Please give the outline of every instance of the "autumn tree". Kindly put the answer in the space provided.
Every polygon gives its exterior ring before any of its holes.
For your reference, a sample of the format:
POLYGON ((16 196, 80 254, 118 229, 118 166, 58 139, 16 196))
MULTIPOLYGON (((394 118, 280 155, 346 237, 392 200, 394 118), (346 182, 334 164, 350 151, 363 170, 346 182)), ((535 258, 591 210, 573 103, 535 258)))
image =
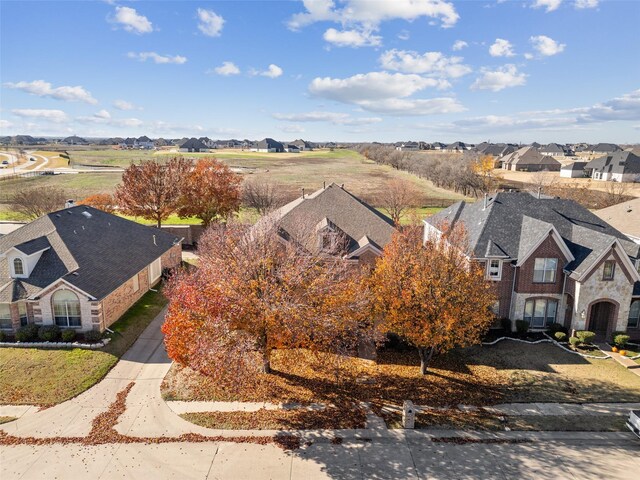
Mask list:
POLYGON ((411 182, 401 179, 392 179, 385 184, 378 198, 379 206, 389 215, 396 225, 399 225, 401 219, 405 212, 419 203, 421 194, 415 185, 411 182))
POLYGON ((105 193, 99 193, 87 197, 79 202, 77 204, 83 205, 87 205, 106 212, 109 213, 114 213, 116 208, 116 203, 113 195, 105 193))
POLYGON ((205 227, 215 220, 226 219, 238 212, 240 206, 242 177, 231 170, 226 164, 214 158, 200 158, 192 170, 188 172, 183 182, 181 195, 177 212, 180 217, 195 217, 200 219, 205 227))
POLYGON ((52 186, 43 186, 43 187, 21 190, 14 194, 10 201, 12 210, 20 213, 29 219, 33 220, 51 212, 64 208, 67 196, 64 190, 58 187, 52 186))
POLYGON ((264 215, 281 204, 283 199, 281 186, 269 181, 265 179, 251 179, 245 181, 243 187, 243 203, 247 206, 256 210, 260 215, 264 215))
POLYGON ((180 204, 183 183, 192 166, 190 161, 180 157, 174 157, 163 163, 156 160, 150 160, 144 161, 139 164, 132 164, 125 169, 122 178, 122 183, 116 187, 116 191, 114 197, 117 203, 125 213, 155 221, 159 229, 162 221, 167 219, 170 215, 176 212, 180 204))
POLYGON ((457 346, 466 346, 478 343, 495 318, 490 309, 496 300, 491 283, 485 281, 483 269, 478 263, 469 262, 465 254, 464 233, 460 227, 449 231, 443 227, 444 235, 441 239, 433 238, 423 244, 419 228, 411 228, 395 234, 392 240, 386 247, 369 280, 374 310, 381 318, 380 328, 386 333, 395 333, 417 349, 420 357, 420 372, 426 375, 429 362, 434 353, 446 351, 457 346))
POLYGON ((281 242, 279 223, 265 218, 252 228, 232 224, 213 224, 200 240, 200 264, 198 269, 181 273, 173 280, 168 292, 170 303, 163 329, 168 354, 172 359, 212 377, 241 379, 248 372, 271 373, 271 352, 275 349, 303 348, 318 351, 342 354, 355 352, 360 343, 374 330, 366 327, 367 293, 362 283, 361 270, 338 256, 329 258, 317 249, 308 249, 301 246, 312 242, 299 241, 281 242))

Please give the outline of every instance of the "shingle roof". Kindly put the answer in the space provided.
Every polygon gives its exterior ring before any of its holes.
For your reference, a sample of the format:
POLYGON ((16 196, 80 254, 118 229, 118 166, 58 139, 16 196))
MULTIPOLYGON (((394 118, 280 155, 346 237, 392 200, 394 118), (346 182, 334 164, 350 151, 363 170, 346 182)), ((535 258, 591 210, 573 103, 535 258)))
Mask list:
POLYGON ((507 155, 503 159, 504 162, 511 165, 553 165, 555 166, 560 165, 560 162, 552 157, 543 155, 533 146, 527 146, 519 149, 518 150, 507 155))
POLYGON ((270 148, 282 149, 284 148, 283 144, 271 138, 266 138, 257 142, 257 148, 262 149, 272 149, 270 148))
POLYGON ((11 285, 9 294, 6 287, 2 287, 0 297, 10 295, 15 300, 37 294, 41 289, 61 278, 97 299, 103 298, 170 249, 178 239, 164 231, 142 225, 88 206, 77 206, 46 215, 0 238, 0 253, 4 253, 13 247, 19 246, 35 253, 42 248, 25 248, 32 245, 41 246, 47 243, 52 247, 44 251, 27 279, 11 279, 6 258, 0 258, 0 286, 11 285))
POLYGON ((301 224, 307 224, 318 227, 329 226, 335 226, 348 237, 348 254, 369 243, 381 249, 390 241, 395 229, 393 222, 386 216, 334 183, 328 186, 304 197, 300 197, 270 214, 266 217, 279 220, 281 229, 289 236, 294 235, 301 224))
POLYGON ((569 164, 561 166, 561 170, 570 171, 583 171, 584 169, 587 164, 587 162, 574 162, 569 164))
POLYGON ((13 247, 26 255, 30 255, 34 253, 45 249, 51 246, 48 239, 44 236, 38 238, 24 242, 13 247))
POLYGON ((596 158, 588 163, 585 168, 607 173, 626 174, 632 174, 636 173, 640 174, 640 157, 629 151, 618 151, 608 155, 596 158))
POLYGON ((588 210, 573 201, 543 196, 539 199, 530 193, 516 192, 500 192, 490 199, 487 208, 483 209, 483 201, 470 204, 462 201, 424 220, 430 224, 436 226, 443 222, 454 224, 461 221, 464 225, 468 236, 470 254, 477 258, 485 258, 488 251, 502 250, 511 259, 518 259, 540 240, 541 236, 547 234, 552 226, 556 229, 575 258, 567 268, 579 275, 585 269, 607 248, 617 239, 630 257, 635 258, 640 257, 640 245, 633 243, 630 239, 588 210))
POLYGON ((203 143, 201 141, 194 137, 187 140, 180 145, 180 148, 197 150, 208 149, 208 147, 203 143))

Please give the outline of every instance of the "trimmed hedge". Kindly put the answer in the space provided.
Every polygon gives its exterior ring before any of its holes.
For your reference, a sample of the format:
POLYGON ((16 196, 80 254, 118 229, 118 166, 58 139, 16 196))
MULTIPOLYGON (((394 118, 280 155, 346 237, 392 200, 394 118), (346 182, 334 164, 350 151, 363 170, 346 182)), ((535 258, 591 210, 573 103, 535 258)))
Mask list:
POLYGON ((70 329, 64 329, 61 334, 62 341, 67 342, 73 342, 76 336, 76 332, 74 330, 70 329))
POLYGON ((516 320, 515 325, 516 323, 516 329, 517 333, 522 334, 524 334, 528 332, 529 328, 529 322, 524 320, 516 320))
POLYGON ((29 324, 19 328, 16 332, 16 341, 23 342, 30 342, 34 341, 38 339, 38 335, 39 327, 34 324, 29 324))
POLYGON ((38 331, 38 336, 41 340, 51 342, 57 341, 60 338, 61 332, 60 328, 56 325, 43 325, 38 331))
POLYGON ((555 340, 559 342, 565 342, 567 338, 567 334, 561 331, 557 331, 554 335, 555 340))
POLYGON ((84 340, 90 343, 96 343, 102 340, 102 335, 100 332, 93 330, 84 333, 84 340))
POLYGON ((586 344, 590 344, 594 339, 596 335, 594 332, 583 330, 584 331, 580 331, 576 332, 576 336, 579 338, 581 343, 586 344))

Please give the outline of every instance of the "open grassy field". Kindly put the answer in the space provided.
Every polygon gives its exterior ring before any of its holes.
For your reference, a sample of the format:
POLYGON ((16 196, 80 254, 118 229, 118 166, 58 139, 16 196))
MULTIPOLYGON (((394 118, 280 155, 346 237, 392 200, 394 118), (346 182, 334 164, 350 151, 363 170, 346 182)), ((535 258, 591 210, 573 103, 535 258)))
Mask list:
MULTIPOLYGON (((283 193, 289 197, 298 195, 303 188, 309 193, 322 187, 323 182, 343 184, 350 191, 376 206, 376 199, 384 189, 388 180, 402 178, 416 185, 422 196, 417 202, 425 206, 445 206, 464 197, 456 193, 436 187, 430 182, 411 174, 393 169, 367 160, 356 152, 346 150, 302 152, 298 154, 243 152, 222 150, 212 154, 188 154, 187 157, 217 156, 239 171, 247 178, 267 179, 282 185, 283 193)), ((0 181, 0 211, 8 212, 8 199, 16 192, 25 189, 54 185, 66 189, 69 197, 78 200, 97 193, 111 193, 121 180, 121 172, 99 172, 38 176, 0 181)), ((171 153, 144 151, 125 151, 106 149, 92 151, 71 151, 71 158, 74 165, 81 164, 123 166, 149 158, 167 158, 171 153)))
POLYGON ((56 350, 27 348, 0 348, 0 404, 22 404, 53 405, 78 395, 102 379, 167 303, 161 293, 149 291, 115 323, 110 327, 114 332, 111 342, 102 350, 62 349, 56 350))

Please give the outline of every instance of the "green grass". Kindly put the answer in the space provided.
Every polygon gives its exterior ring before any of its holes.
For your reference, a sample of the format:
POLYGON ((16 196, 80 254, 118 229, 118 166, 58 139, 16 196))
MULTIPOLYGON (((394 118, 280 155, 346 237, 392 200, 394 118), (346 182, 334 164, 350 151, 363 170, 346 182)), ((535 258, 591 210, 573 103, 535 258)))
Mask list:
POLYGON ((22 404, 53 405, 69 399, 81 393, 102 379, 167 303, 161 293, 149 291, 115 323, 109 328, 116 333, 110 335, 112 340, 104 349, 97 351, 79 349, 61 350, 22 348, 0 348, 0 404, 22 404))
POLYGON ((13 421, 17 419, 16 417, 6 416, 0 416, 0 424, 7 423, 13 421))

